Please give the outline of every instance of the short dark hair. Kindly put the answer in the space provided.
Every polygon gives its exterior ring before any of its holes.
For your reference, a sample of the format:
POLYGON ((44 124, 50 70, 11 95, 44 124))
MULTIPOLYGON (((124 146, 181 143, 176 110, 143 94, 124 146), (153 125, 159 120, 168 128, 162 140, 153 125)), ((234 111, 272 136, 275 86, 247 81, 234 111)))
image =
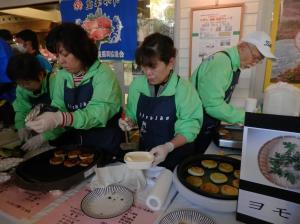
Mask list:
POLYGON ((0 38, 4 39, 6 41, 11 41, 13 40, 13 36, 9 30, 5 29, 0 29, 0 38))
POLYGON ((26 30, 23 30, 19 32, 14 36, 21 39, 24 41, 31 41, 32 45, 32 47, 36 52, 37 55, 39 52, 39 43, 37 35, 35 32, 29 29, 24 29, 26 30))
POLYGON ((61 43, 65 50, 73 54, 76 58, 80 60, 84 66, 89 67, 93 64, 98 57, 98 49, 96 45, 92 39, 90 39, 86 31, 79 25, 72 23, 64 23, 57 26, 52 29, 49 33, 46 38, 46 46, 49 51, 53 53, 58 53, 58 48, 61 43))
POLYGON ((172 39, 168 36, 158 33, 153 33, 145 38, 141 45, 140 45, 136 51, 135 56, 136 63, 140 66, 146 66, 153 67, 154 59, 158 59, 162 61, 166 64, 168 64, 171 58, 176 56, 176 48, 174 48, 174 43, 172 39))
POLYGON ((43 68, 41 66, 37 58, 33 55, 28 53, 23 53, 25 54, 20 54, 12 56, 9 61, 7 67, 7 73, 10 79, 14 81, 15 82, 20 80, 29 81, 37 81, 39 80, 39 76, 41 71, 45 72, 43 68))

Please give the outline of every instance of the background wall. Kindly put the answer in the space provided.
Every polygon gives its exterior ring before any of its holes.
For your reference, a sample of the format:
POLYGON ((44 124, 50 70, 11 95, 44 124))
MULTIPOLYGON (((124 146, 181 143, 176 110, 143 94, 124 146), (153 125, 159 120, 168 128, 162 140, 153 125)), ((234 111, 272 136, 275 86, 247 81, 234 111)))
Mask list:
MULTIPOLYGON (((216 5, 234 4, 239 3, 244 3, 244 11, 242 24, 241 37, 251 32, 258 30, 262 30, 269 33, 270 25, 272 17, 272 8, 273 0, 187 0, 177 0, 175 36, 175 41, 178 51, 176 71, 182 76, 187 78, 190 76, 189 71, 189 64, 190 36, 191 32, 190 27, 190 18, 191 8, 216 5)), ((231 103, 239 107, 243 107, 247 97, 253 97, 261 99, 263 94, 263 84, 265 68, 265 63, 260 64, 254 68, 243 70, 240 77, 239 82, 232 96, 231 103)))

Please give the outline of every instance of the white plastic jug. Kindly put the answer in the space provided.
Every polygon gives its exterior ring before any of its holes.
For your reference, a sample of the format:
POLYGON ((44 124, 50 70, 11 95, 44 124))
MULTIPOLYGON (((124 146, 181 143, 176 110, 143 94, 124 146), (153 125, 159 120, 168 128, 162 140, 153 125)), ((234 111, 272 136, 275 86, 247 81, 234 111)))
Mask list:
POLYGON ((270 85, 265 91, 264 95, 263 108, 263 113, 270 114, 282 115, 293 116, 299 116, 300 114, 300 89, 290 84, 283 82, 278 82, 278 83, 270 85))

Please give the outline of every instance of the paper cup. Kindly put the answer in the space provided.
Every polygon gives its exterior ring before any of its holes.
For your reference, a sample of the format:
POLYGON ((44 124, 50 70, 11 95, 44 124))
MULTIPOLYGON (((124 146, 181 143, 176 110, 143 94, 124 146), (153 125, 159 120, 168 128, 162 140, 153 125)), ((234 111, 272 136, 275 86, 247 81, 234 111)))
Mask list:
POLYGON ((247 98, 245 102, 245 111, 248 112, 256 112, 257 100, 258 99, 252 98, 247 98))

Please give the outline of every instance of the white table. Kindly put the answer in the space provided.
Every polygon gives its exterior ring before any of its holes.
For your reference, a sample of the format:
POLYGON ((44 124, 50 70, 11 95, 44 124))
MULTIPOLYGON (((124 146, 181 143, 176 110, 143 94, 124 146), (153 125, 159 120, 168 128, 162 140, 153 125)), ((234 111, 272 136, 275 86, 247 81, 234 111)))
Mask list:
MULTIPOLYGON (((164 205, 162 210, 164 211, 157 220, 157 224, 161 218, 169 212, 178 209, 189 208, 193 208, 198 210, 205 215, 214 219, 217 224, 229 224, 242 223, 235 220, 235 213, 221 213, 213 211, 210 211, 204 208, 194 204, 189 201, 177 192, 175 196, 170 194, 172 196, 167 199, 167 203, 164 205)), ((13 217, 11 217, 1 211, 0 212, 0 223, 11 224, 31 223, 35 223, 52 210, 58 206, 78 191, 81 187, 89 184, 90 179, 83 181, 83 182, 77 186, 67 191, 56 200, 48 205, 45 209, 36 214, 29 220, 18 220, 13 217)), ((212 143, 206 152, 206 154, 240 154, 240 151, 237 150, 221 149, 216 146, 212 143)), ((173 191, 176 191, 174 184, 172 187, 173 191)))

